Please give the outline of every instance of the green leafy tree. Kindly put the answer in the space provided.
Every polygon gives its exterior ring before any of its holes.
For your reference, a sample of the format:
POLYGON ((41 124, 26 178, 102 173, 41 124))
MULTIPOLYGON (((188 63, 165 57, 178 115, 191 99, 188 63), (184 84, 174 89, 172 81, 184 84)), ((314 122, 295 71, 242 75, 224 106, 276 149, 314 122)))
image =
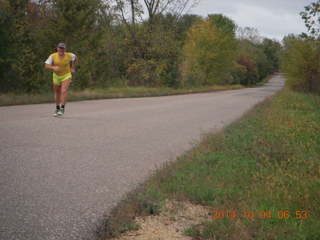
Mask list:
POLYGON ((178 60, 180 52, 180 43, 177 35, 176 16, 169 14, 165 15, 156 16, 157 20, 152 26, 152 31, 150 31, 150 22, 145 22, 137 27, 137 32, 141 37, 139 41, 143 48, 140 48, 141 58, 131 58, 127 71, 127 76, 130 85, 137 86, 163 86, 176 87, 178 84, 178 74, 179 76, 178 60))
POLYGON ((198 22, 193 25, 188 32, 188 36, 184 48, 185 60, 182 67, 184 74, 184 81, 188 84, 194 84, 198 85, 207 84, 224 84, 233 81, 230 74, 235 65, 236 47, 235 33, 236 25, 231 19, 221 15, 210 15, 207 19, 198 22))
POLYGON ((38 17, 37 16, 36 4, 31 1, 26 0, 12 1, 4 0, 0 2, 1 19, 0 21, 1 27, 1 56, 0 58, 3 65, 0 69, 1 85, 1 91, 5 92, 9 91, 22 92, 20 91, 29 92, 36 92, 40 90, 42 78, 40 72, 41 67, 37 60, 38 60, 36 50, 36 44, 33 38, 34 28, 36 29, 31 20, 38 17))
POLYGON ((237 27, 236 23, 231 19, 221 14, 214 14, 208 16, 209 21, 213 23, 216 26, 218 30, 223 32, 230 38, 234 39, 236 35, 236 31, 237 27))
POLYGON ((185 41, 187 37, 187 32, 190 28, 191 26, 197 22, 202 20, 202 17, 197 15, 191 14, 186 14, 184 15, 179 17, 177 23, 177 33, 179 37, 180 40, 181 38, 181 41, 185 41))
POLYGON ((305 11, 300 12, 300 14, 305 22, 306 27, 307 27, 309 32, 314 36, 319 38, 320 36, 320 2, 319 0, 315 2, 313 2, 307 6, 305 6, 305 11))
POLYGON ((284 43, 286 44, 285 49, 284 56, 282 60, 282 69, 284 72, 287 79, 287 84, 291 89, 299 91, 320 91, 320 82, 319 77, 320 67, 319 63, 320 47, 319 41, 313 38, 307 37, 298 37, 290 36, 284 39, 284 43))
POLYGON ((179 48, 179 40, 177 36, 177 25, 178 17, 191 5, 199 1, 197 0, 146 0, 142 1, 116 0, 116 7, 123 22, 127 29, 126 39, 127 47, 127 53, 128 57, 125 63, 127 70, 126 79, 127 77, 130 85, 157 86, 165 85, 168 86, 177 86, 178 64, 177 60, 179 48))
POLYGON ((260 46, 264 53, 267 58, 268 62, 268 68, 269 72, 279 70, 280 64, 279 65, 279 60, 281 52, 281 45, 278 41, 265 38, 260 46))
POLYGON ((126 73, 126 67, 125 63, 128 57, 128 51, 126 41, 126 30, 122 25, 118 26, 102 25, 102 29, 99 31, 103 31, 101 42, 97 51, 94 62, 95 63, 93 77, 95 79, 94 83, 94 87, 100 87, 121 86, 126 84, 126 81, 122 81, 123 77, 126 73))
POLYGON ((250 85, 254 84, 259 81, 257 65, 259 53, 260 49, 254 44, 250 41, 246 39, 242 39, 244 40, 238 40, 237 43, 237 66, 232 72, 235 82, 241 84, 246 85, 250 85))
POLYGON ((1 84, 0 91, 3 92, 7 92, 13 89, 13 85, 14 77, 11 73, 11 68, 13 63, 17 61, 17 51, 13 47, 16 37, 15 38, 16 33, 13 28, 14 20, 13 16, 11 13, 11 7, 9 1, 0 1, 0 86, 1 84))

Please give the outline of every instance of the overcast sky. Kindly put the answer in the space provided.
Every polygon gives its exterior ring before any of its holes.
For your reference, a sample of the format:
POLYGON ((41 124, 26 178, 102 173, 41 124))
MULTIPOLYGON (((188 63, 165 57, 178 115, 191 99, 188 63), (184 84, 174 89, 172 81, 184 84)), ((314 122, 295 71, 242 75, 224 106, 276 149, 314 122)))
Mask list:
POLYGON ((247 27, 256 28, 262 36, 281 41, 283 37, 289 34, 299 34, 302 32, 308 32, 299 13, 304 10, 304 6, 308 5, 312 2, 317 2, 310 0, 200 0, 200 3, 194 8, 189 11, 190 14, 197 14, 205 17, 209 14, 221 13, 230 18, 240 27, 247 27))

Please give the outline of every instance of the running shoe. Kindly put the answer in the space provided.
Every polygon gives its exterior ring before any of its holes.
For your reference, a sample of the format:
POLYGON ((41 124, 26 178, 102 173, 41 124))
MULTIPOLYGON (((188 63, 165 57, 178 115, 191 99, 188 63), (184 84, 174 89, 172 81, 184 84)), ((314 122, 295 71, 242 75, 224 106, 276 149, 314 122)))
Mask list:
POLYGON ((59 113, 58 111, 58 116, 63 116, 65 109, 64 108, 60 108, 59 113))
POLYGON ((60 109, 56 109, 54 113, 54 117, 58 117, 60 112, 60 109))

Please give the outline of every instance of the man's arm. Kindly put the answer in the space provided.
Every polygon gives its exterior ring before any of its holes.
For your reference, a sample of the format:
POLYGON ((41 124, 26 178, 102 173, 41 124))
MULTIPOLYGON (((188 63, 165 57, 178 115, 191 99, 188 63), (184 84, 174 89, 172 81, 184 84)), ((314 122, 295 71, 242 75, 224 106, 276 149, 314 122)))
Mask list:
POLYGON ((75 71, 75 70, 77 63, 77 58, 75 55, 75 59, 72 61, 71 72, 72 73, 76 72, 75 71))
POLYGON ((52 70, 56 72, 57 70, 58 72, 60 68, 58 67, 60 66, 54 66, 47 64, 45 64, 45 69, 47 69, 52 70))
POLYGON ((45 65, 45 69, 47 69, 52 70, 56 72, 57 70, 58 72, 60 68, 58 67, 60 66, 53 66, 53 59, 51 55, 50 55, 48 59, 46 60, 45 65))

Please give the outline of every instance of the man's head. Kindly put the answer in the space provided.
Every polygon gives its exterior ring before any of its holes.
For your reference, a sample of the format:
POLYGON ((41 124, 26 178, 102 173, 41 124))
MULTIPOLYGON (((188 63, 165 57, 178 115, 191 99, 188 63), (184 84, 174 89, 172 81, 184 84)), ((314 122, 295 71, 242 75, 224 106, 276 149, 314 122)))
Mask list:
POLYGON ((59 43, 57 47, 59 48, 66 49, 67 47, 65 43, 59 43))
POLYGON ((66 45, 65 43, 59 43, 57 47, 57 51, 59 54, 59 55, 63 56, 65 51, 66 51, 67 46, 66 45))

